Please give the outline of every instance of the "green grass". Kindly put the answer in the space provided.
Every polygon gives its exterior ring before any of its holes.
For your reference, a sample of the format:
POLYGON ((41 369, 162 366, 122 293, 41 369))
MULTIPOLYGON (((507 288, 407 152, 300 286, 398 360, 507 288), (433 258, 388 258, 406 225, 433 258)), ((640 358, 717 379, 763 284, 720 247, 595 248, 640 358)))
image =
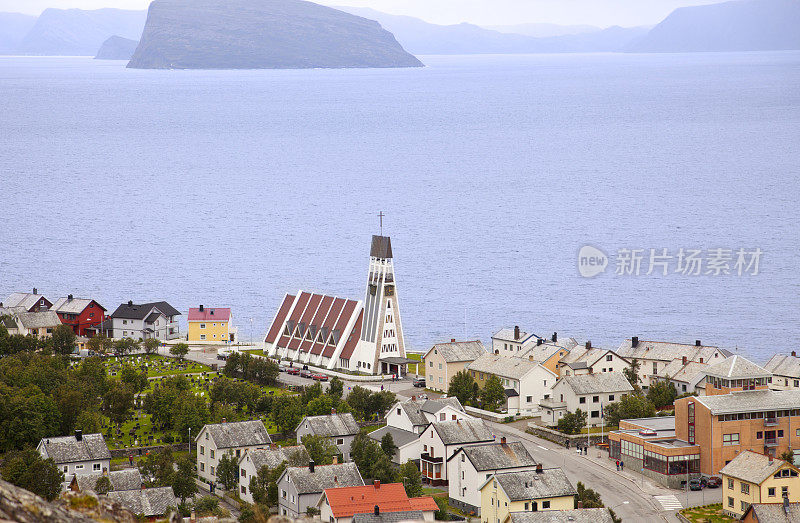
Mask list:
POLYGON ((241 351, 252 355, 261 356, 267 356, 263 353, 263 349, 249 349, 247 350, 241 351))
POLYGON ((369 426, 362 428, 361 431, 366 434, 370 433, 384 427, 386 423, 383 423, 379 425, 369 426))
MULTIPOLYGON (((602 433, 607 434, 611 431, 618 430, 618 427, 614 426, 606 426, 604 427, 593 427, 589 429, 589 434, 600 434, 602 433)), ((587 428, 583 428, 581 432, 583 434, 587 434, 587 428)))
MULTIPOLYGON (((417 353, 406 353, 406 358, 414 360, 421 362, 422 360, 422 355, 417 353)), ((414 372, 412 373, 418 374, 417 370, 418 366, 417 364, 408 364, 408 373, 414 372)))
POLYGON ((722 513, 722 504, 720 503, 699 507, 689 508, 681 510, 680 513, 692 523, 704 523, 708 522, 713 523, 725 523, 738 521, 722 513))
POLYGON ((210 367, 206 365, 186 360, 181 361, 176 359, 157 355, 131 355, 133 356, 115 357, 108 358, 104 361, 108 375, 110 379, 119 379, 119 373, 122 369, 124 365, 132 365, 138 368, 146 365, 148 377, 155 377, 201 373, 211 371, 210 367))

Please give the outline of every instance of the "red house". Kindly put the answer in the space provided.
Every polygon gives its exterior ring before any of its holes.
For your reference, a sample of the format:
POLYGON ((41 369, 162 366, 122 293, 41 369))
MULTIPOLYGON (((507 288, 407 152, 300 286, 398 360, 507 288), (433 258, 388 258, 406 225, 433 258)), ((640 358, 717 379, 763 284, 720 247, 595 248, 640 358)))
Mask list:
POLYGON ((72 327, 76 335, 91 337, 99 331, 100 325, 105 319, 105 315, 106 309, 91 299, 86 299, 74 298, 71 294, 67 297, 63 297, 57 300, 51 309, 57 313, 62 323, 72 327))

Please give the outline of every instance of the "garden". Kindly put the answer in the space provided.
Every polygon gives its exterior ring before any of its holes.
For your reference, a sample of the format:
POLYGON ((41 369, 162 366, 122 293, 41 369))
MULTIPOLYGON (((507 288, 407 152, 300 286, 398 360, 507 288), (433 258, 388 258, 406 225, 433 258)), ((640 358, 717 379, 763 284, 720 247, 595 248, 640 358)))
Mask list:
POLYGON ((737 521, 733 518, 727 516, 722 513, 722 504, 720 503, 684 509, 679 512, 691 523, 725 523, 737 521))

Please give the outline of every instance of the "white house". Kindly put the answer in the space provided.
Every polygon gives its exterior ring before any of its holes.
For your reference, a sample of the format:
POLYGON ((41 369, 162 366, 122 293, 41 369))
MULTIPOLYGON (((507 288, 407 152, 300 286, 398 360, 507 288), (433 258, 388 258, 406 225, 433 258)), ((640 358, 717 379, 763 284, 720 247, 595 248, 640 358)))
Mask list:
POLYGON ((234 456, 238 462, 244 453, 251 450, 268 447, 272 442, 263 423, 259 420, 238 422, 210 424, 203 427, 195 440, 197 447, 197 470, 199 478, 206 482, 217 482, 217 467, 224 452, 234 456))
POLYGON ((357 467, 354 463, 348 463, 317 466, 312 462, 305 467, 288 467, 279 478, 277 483, 278 491, 278 514, 292 518, 298 518, 306 515, 308 507, 315 507, 324 489, 363 486, 364 482, 357 467))
POLYGON ((420 467, 424 481, 433 485, 446 485, 448 480, 446 462, 459 448, 479 444, 493 442, 495 437, 482 420, 478 419, 471 420, 462 420, 438 422, 431 423, 420 436, 420 444, 422 448, 420 458, 420 467))
POLYGON ((539 362, 521 358, 488 354, 470 363, 467 367, 471 375, 482 389, 485 385, 486 381, 493 375, 497 376, 505 389, 507 400, 507 413, 511 415, 516 414, 534 414, 538 412, 540 402, 546 396, 557 379, 556 373, 545 367, 539 362))
POLYGON ((391 434, 393 442, 397 449, 392 457, 392 461, 400 466, 409 460, 414 461, 419 460, 420 456, 420 434, 407 431, 387 425, 368 434, 369 438, 380 444, 387 433, 391 434))
POLYGON ((269 448, 265 448, 246 451, 239 460, 239 496, 248 503, 254 503, 250 487, 250 482, 252 478, 257 476, 258 472, 265 466, 269 469, 274 469, 278 467, 284 462, 289 466, 307 466, 310 460, 307 450, 304 445, 282 447, 272 444, 269 448))
POLYGON ((578 409, 588 413, 587 422, 588 427, 600 426, 602 422, 602 410, 608 404, 617 402, 625 396, 634 390, 630 383, 620 371, 611 373, 591 374, 575 376, 565 376, 558 381, 553 388, 550 401, 543 401, 542 406, 543 410, 542 421, 549 425, 556 425, 561 417, 567 412, 574 412, 578 409))
POLYGON ((765 369, 773 374, 772 382, 770 388, 774 390, 796 390, 800 389, 800 358, 797 356, 796 351, 792 351, 790 355, 782 354, 776 354, 771 357, 764 367, 765 369))
POLYGON ((560 360, 559 367, 559 377, 589 374, 596 374, 610 372, 621 372, 630 366, 630 362, 613 351, 608 349, 592 348, 591 342, 587 342, 585 346, 580 348, 574 348, 560 360))
POLYGON ((297 437, 297 442, 302 444, 302 437, 306 435, 314 435, 328 437, 335 443, 344 461, 350 461, 350 448, 353 441, 361 429, 351 413, 338 414, 334 413, 329 415, 315 416, 310 416, 303 419, 295 430, 297 437))
POLYGON ((705 395, 705 372, 710 367, 708 364, 691 361, 689 361, 684 356, 683 359, 677 358, 671 362, 655 376, 651 376, 651 384, 657 381, 666 381, 672 384, 675 388, 679 395, 685 393, 696 393, 700 395, 705 395))
POLYGON ((648 341, 641 340, 636 336, 622 342, 616 353, 629 361, 636 360, 640 364, 638 373, 642 382, 642 388, 647 389, 652 381, 658 379, 659 373, 676 358, 681 359, 685 356, 690 361, 712 365, 722 361, 733 354, 729 351, 718 347, 702 345, 701 340, 696 340, 694 345, 668 342, 648 341))
POLYGON ((502 437, 500 443, 491 443, 468 446, 458 449, 447 461, 446 465, 447 469, 449 498, 449 502, 464 512, 480 515, 481 501, 480 486, 492 475, 498 472, 508 472, 530 470, 535 469, 537 463, 529 453, 521 442, 506 443, 505 437, 502 437))
POLYGON ((415 396, 412 399, 398 402, 385 414, 386 425, 409 432, 420 434, 431 422, 461 419, 473 419, 472 416, 467 415, 457 398, 453 397, 441 398, 433 400, 417 400, 415 396))
POLYGON ((510 356, 517 355, 523 350, 523 346, 533 340, 541 339, 537 336, 520 330, 518 325, 513 328, 503 328, 492 335, 491 339, 492 343, 491 352, 495 354, 506 355, 510 356))
POLYGON ((50 337, 56 328, 62 324, 58 315, 55 311, 47 310, 42 311, 30 312, 18 312, 13 315, 12 319, 15 323, 17 328, 14 333, 19 334, 24 336, 29 335, 42 339, 50 337))
POLYGON ((136 468, 128 468, 119 470, 88 474, 84 474, 74 475, 69 484, 69 489, 74 492, 80 492, 95 491, 97 481, 102 477, 107 477, 111 485, 110 491, 141 490, 143 483, 140 471, 136 468))
POLYGON ((168 340, 180 337, 178 316, 182 314, 165 301, 137 304, 129 301, 125 304, 121 304, 108 318, 111 326, 106 335, 112 338, 121 338, 144 339, 153 338, 161 340, 168 340))
POLYGON ((102 434, 89 434, 83 435, 80 430, 76 430, 73 436, 68 436, 49 438, 43 438, 37 446, 37 450, 44 459, 51 458, 63 473, 66 479, 73 475, 109 472, 111 455, 102 434))

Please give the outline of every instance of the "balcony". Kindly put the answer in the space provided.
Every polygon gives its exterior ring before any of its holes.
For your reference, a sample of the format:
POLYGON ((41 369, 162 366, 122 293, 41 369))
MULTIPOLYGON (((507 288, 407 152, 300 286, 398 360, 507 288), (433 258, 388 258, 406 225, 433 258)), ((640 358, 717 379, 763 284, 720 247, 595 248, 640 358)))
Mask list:
POLYGON ((778 422, 777 418, 764 418, 764 426, 777 426, 778 422))
POLYGON ((767 447, 777 447, 778 445, 778 439, 776 438, 765 438, 764 441, 764 446, 767 447))

